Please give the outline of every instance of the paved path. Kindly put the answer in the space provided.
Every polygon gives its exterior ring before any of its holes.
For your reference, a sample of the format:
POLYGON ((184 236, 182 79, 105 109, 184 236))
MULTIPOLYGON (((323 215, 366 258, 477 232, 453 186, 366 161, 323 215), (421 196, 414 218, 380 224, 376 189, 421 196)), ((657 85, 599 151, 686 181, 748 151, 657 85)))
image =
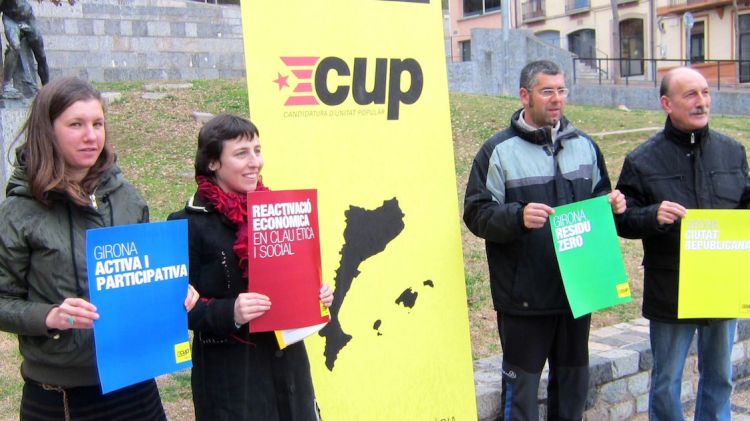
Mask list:
POLYGON ((631 129, 614 131, 610 131, 594 133, 588 134, 593 137, 601 137, 609 135, 613 135, 622 134, 642 132, 650 131, 654 132, 663 129, 663 126, 659 127, 650 127, 631 129))

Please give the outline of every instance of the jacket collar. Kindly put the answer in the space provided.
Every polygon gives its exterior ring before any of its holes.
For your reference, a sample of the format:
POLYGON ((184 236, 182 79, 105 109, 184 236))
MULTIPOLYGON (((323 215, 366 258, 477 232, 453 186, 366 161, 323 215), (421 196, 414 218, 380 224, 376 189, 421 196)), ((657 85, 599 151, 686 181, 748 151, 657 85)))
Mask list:
POLYGON ((210 213, 214 211, 212 207, 196 192, 188 199, 185 207, 186 211, 194 213, 210 213))
MULTIPOLYGON (((124 182, 124 178, 121 170, 117 164, 113 164, 110 168, 103 173, 97 186, 95 192, 97 198, 106 196, 121 187, 124 182)), ((26 171, 24 167, 20 165, 16 165, 6 187, 6 197, 17 196, 31 198, 32 196, 26 171)), ((64 192, 54 189, 46 192, 46 197, 52 201, 69 201, 68 197, 64 192)))
POLYGON ((709 128, 708 124, 703 128, 690 132, 685 132, 680 130, 673 125, 669 116, 667 117, 664 131, 666 138, 678 144, 686 146, 699 145, 703 143, 708 137, 709 128))
MULTIPOLYGON (((519 123, 518 119, 520 118, 523 107, 515 112, 511 118, 511 126, 520 136, 520 137, 529 142, 540 145, 547 145, 553 143, 552 140, 551 127, 547 126, 534 130, 529 130, 523 125, 519 123)), ((576 128, 569 122, 565 116, 562 116, 560 121, 557 135, 557 139, 560 140, 570 137, 576 132, 576 128)))

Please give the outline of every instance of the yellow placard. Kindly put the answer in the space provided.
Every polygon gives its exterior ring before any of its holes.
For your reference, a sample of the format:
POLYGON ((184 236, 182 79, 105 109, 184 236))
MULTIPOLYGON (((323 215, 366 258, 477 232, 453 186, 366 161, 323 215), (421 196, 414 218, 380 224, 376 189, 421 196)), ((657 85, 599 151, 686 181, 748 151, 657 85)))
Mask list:
POLYGON ((175 357, 175 362, 178 363, 186 362, 191 360, 191 350, 189 342, 184 342, 174 345, 175 357))
POLYGON ((476 410, 450 121, 440 2, 432 0, 390 1, 379 0, 241 1, 251 118, 259 127, 266 165, 263 171, 264 182, 272 189, 313 188, 318 189, 323 281, 335 288, 330 325, 306 341, 317 396, 324 420, 476 420, 476 410))
POLYGON ((690 209, 681 224, 678 318, 750 318, 750 283, 748 279, 747 263, 750 262, 750 210, 704 210, 690 209))
POLYGON ((617 296, 618 298, 622 298, 631 297, 631 291, 628 283, 626 282, 625 282, 620 284, 616 285, 617 292, 617 296))

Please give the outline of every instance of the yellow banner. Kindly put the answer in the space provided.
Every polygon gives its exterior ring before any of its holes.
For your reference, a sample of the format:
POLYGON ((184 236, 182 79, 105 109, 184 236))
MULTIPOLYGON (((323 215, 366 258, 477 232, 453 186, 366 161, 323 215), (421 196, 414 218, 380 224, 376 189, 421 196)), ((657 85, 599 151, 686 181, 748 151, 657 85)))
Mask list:
POLYGON ((317 395, 324 420, 476 420, 476 410, 461 245, 440 2, 435 0, 295 0, 283 1, 241 1, 251 118, 259 126, 265 159, 264 183, 273 189, 318 189, 323 279, 335 288, 332 322, 317 335, 306 340, 317 395))
POLYGON ((747 265, 750 260, 750 210, 704 210, 690 209, 681 224, 679 296, 678 318, 750 318, 750 283, 748 279, 747 265))

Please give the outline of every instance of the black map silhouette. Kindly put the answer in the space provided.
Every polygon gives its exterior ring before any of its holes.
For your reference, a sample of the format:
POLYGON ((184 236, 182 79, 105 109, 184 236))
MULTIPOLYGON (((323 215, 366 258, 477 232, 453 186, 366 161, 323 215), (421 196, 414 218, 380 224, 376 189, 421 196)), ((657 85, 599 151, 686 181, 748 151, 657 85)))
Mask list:
POLYGON ((377 336, 382 336, 382 334, 379 330, 382 323, 382 320, 379 319, 375 321, 373 325, 373 330, 375 330, 377 334, 377 336))
MULTIPOLYGON (((415 291, 411 286, 403 291, 395 301, 395 305, 402 305, 406 308, 411 309, 415 306, 419 293, 418 291, 415 291)), ((427 287, 434 288, 434 284, 432 280, 427 280, 423 282, 423 285, 427 287)))
MULTIPOLYGON (((416 304, 419 292, 414 290, 411 286, 403 291, 395 301, 395 305, 402 305, 409 310, 413 308, 416 304)), ((380 329, 383 323, 381 319, 377 319, 373 324, 373 328, 376 332, 377 336, 384 336, 380 329)), ((435 287, 433 281, 429 279, 423 282, 423 286, 431 288, 435 287)))
POLYGON ((395 301, 396 304, 401 304, 405 307, 409 308, 413 308, 416 302, 418 296, 418 292, 412 290, 411 286, 402 292, 402 293, 395 301))
POLYGON ((364 261, 383 251, 390 242, 401 233, 405 226, 403 220, 404 215, 395 197, 392 199, 384 201, 382 206, 372 210, 352 206, 345 212, 346 222, 346 227, 344 231, 344 243, 340 252, 341 258, 339 266, 336 270, 334 300, 330 308, 331 320, 319 333, 325 340, 324 354, 326 367, 332 372, 339 353, 353 337, 343 331, 338 316, 340 310, 352 285, 353 280, 360 274, 359 267, 364 261))

